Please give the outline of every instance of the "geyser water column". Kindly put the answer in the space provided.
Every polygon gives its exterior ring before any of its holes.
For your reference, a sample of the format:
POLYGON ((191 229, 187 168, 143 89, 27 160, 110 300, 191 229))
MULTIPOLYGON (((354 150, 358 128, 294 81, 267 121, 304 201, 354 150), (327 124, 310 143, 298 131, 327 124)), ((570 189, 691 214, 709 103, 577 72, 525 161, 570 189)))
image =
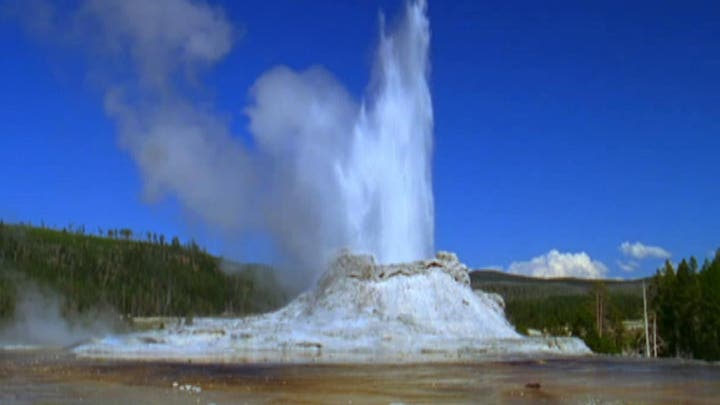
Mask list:
POLYGON ((353 251, 373 253, 381 263, 405 262, 433 256, 434 247, 434 209, 431 174, 433 123, 432 102, 428 83, 430 35, 426 1, 407 3, 405 16, 396 30, 387 36, 383 23, 370 96, 362 104, 358 118, 353 130, 349 156, 346 162, 339 162, 336 171, 347 217, 349 246, 353 251))
POLYGON ((362 100, 358 103, 329 72, 318 66, 297 72, 287 67, 276 67, 263 74, 252 87, 250 105, 246 110, 250 120, 250 129, 271 174, 262 173, 258 178, 270 179, 263 203, 268 228, 282 251, 297 263, 316 270, 324 269, 341 248, 372 255, 381 263, 407 262, 434 256, 434 214, 431 174, 433 117, 432 104, 428 81, 430 36, 426 2, 411 1, 406 3, 404 16, 387 31, 381 20, 380 38, 370 83, 362 100))

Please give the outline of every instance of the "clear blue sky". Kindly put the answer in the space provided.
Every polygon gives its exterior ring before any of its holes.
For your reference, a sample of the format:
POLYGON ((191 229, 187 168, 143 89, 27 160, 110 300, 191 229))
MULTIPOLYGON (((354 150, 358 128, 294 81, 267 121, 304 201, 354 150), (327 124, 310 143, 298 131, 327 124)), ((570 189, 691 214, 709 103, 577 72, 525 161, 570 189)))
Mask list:
MULTIPOLYGON (((430 1, 432 88, 435 116, 434 184, 436 204, 436 248, 456 251, 469 266, 508 266, 557 250, 562 253, 584 252, 607 267, 609 277, 633 277, 649 274, 660 264, 662 255, 630 257, 618 249, 625 240, 660 247, 671 253, 673 260, 690 255, 705 257, 720 246, 720 3, 712 1, 584 2, 430 1), (621 270, 618 262, 636 261, 634 273, 621 270)), ((0 188, 0 216, 6 221, 44 222, 51 225, 84 224, 88 228, 129 227, 137 231, 151 230, 187 239, 194 237, 216 253, 247 260, 264 259, 263 254, 223 241, 204 226, 188 218, 171 198, 152 205, 142 200, 142 181, 132 158, 118 146, 114 123, 104 113, 101 93, 93 86, 80 52, 70 47, 58 47, 27 33, 22 24, 7 16, 0 20, 0 188)), ((228 56, 201 77, 219 110, 228 115, 237 134, 246 131, 247 121, 242 112, 250 86, 262 72, 280 63, 299 69, 319 63, 333 73, 359 98, 366 87, 378 34, 378 11, 397 16, 404 3, 397 1, 267 1, 211 2, 225 9, 229 21, 243 32, 228 56)))

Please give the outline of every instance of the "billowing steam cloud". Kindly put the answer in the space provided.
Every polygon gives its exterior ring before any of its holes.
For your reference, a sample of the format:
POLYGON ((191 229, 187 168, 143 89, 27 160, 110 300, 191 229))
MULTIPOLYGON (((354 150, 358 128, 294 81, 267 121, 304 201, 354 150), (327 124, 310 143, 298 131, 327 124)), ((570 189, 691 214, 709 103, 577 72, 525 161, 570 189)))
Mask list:
POLYGON ((235 33, 221 11, 203 2, 187 0, 86 0, 72 18, 79 38, 88 39, 92 52, 128 64, 105 85, 105 106, 108 114, 116 121, 122 146, 133 156, 142 171, 146 194, 153 199, 172 194, 189 210, 213 226, 229 231, 252 229, 270 233, 278 249, 289 259, 314 270, 338 249, 346 247, 356 251, 373 253, 382 262, 406 261, 427 257, 433 253, 433 200, 431 182, 432 131, 433 121, 428 79, 429 26, 424 0, 408 2, 403 20, 388 33, 383 26, 372 79, 365 99, 356 101, 331 74, 319 66, 296 72, 284 66, 274 67, 262 75, 250 90, 253 102, 246 109, 255 146, 247 149, 230 131, 225 119, 205 103, 197 102, 198 76, 230 52, 235 33))

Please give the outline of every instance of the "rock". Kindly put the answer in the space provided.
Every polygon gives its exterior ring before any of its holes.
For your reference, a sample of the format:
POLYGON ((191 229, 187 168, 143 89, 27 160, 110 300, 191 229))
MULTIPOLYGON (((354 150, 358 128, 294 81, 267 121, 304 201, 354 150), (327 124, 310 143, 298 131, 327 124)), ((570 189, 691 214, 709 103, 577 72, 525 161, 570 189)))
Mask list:
MULTIPOLYGON (((488 292, 483 292, 487 298, 488 298, 498 305, 498 306, 504 310, 505 308, 505 303, 503 298, 500 294, 488 292)), ((481 291, 476 291, 477 294, 481 291)))
POLYGON ((436 258, 427 260, 422 260, 408 263, 392 264, 376 264, 374 256, 366 254, 353 254, 344 249, 335 259, 329 270, 318 283, 319 290, 324 290, 339 278, 351 278, 361 280, 381 281, 397 276, 411 276, 439 270, 448 274, 457 282, 466 286, 470 285, 469 269, 459 261, 457 255, 451 252, 441 251, 437 253, 436 258))
POLYGON ((459 263, 459 261, 458 257, 455 253, 447 251, 438 251, 436 255, 436 258, 441 261, 446 262, 455 262, 459 263))
POLYGON ((179 384, 176 382, 173 383, 173 388, 177 388, 181 391, 185 391, 185 392, 198 394, 202 392, 202 390, 201 386, 197 385, 187 384, 179 384))

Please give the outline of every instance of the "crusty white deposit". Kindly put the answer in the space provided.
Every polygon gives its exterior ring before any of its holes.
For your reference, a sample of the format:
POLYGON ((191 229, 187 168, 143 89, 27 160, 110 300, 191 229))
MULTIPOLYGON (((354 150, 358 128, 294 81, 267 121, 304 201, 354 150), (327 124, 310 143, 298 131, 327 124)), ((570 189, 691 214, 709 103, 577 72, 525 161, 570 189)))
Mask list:
POLYGON ((518 355, 588 354, 590 350, 577 338, 529 338, 518 334, 506 319, 497 297, 471 289, 468 269, 451 253, 441 252, 433 259, 402 264, 376 265, 372 256, 341 254, 313 289, 299 296, 284 308, 269 314, 238 319, 201 318, 194 321, 192 325, 176 325, 163 330, 120 336, 111 336, 82 345, 74 349, 79 356, 143 359, 165 359, 240 362, 383 362, 464 361, 518 355))

